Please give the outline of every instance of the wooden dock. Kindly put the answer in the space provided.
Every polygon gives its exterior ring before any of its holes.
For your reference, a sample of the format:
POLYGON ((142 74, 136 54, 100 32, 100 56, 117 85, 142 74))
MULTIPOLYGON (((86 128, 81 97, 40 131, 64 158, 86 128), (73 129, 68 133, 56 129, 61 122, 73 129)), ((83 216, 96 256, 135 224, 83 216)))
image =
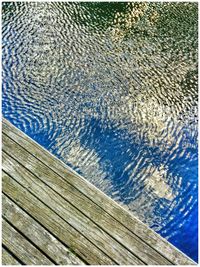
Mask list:
POLYGON ((83 265, 87 264, 94 265, 194 265, 194 262, 154 232, 124 209, 79 175, 74 172, 63 163, 3 118, 2 125, 3 160, 2 185, 3 192, 2 201, 2 240, 3 244, 2 251, 2 265, 83 265))

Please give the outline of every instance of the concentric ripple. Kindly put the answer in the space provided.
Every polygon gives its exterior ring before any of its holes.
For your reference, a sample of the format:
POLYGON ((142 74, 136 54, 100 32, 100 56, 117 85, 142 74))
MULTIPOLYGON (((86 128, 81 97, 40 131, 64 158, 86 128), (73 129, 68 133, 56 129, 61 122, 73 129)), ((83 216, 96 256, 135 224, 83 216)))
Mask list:
POLYGON ((192 258, 197 261, 197 214, 198 208, 197 197, 198 193, 197 170, 198 155, 197 136, 198 76, 197 67, 197 32, 198 10, 197 3, 111 2, 7 2, 2 5, 2 13, 3 115, 15 125, 130 211, 136 216, 192 258))

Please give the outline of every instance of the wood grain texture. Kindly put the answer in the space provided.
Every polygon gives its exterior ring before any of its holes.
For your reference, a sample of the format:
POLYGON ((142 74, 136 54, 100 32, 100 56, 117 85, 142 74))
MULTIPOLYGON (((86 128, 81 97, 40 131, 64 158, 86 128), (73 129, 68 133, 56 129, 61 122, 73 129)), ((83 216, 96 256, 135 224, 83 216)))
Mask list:
MULTIPOLYGON (((19 130, 12 125, 7 120, 3 119, 3 133, 4 133, 19 144, 26 149, 28 153, 32 155, 28 157, 25 166, 33 171, 33 165, 37 163, 40 166, 34 169, 34 174, 55 191, 63 197, 66 201, 76 207, 77 202, 77 208, 83 214, 106 232, 110 231, 115 239, 134 254, 135 252, 137 255, 137 247, 142 251, 136 256, 140 255, 145 263, 152 264, 155 260, 157 265, 162 259, 165 265, 171 263, 182 265, 191 265, 195 263, 185 255, 133 216, 123 208, 121 208, 118 204, 108 197, 82 177, 74 172, 62 162, 56 158, 19 130), (110 218, 112 218, 111 227, 109 228, 108 226, 110 218), (84 210, 84 205, 88 205, 88 208, 84 210), (56 182, 51 179, 56 177, 56 182), (140 246, 135 244, 140 241, 140 246), (27 163, 30 159, 31 164, 27 163), (98 216, 94 215, 97 211, 98 216), (40 170, 42 170, 42 174, 41 176, 40 170), (150 263, 147 262, 150 258, 150 263), (149 249, 145 250, 148 246, 149 249), (152 254, 152 248, 154 251, 152 254), (134 239, 136 243, 133 242, 134 239)), ((8 154, 12 152, 12 147, 7 150, 8 154)), ((24 158, 20 156, 18 160, 23 160, 24 158)))
POLYGON ((29 265, 52 265, 53 263, 43 254, 36 248, 26 239, 9 224, 3 219, 2 222, 2 236, 3 244, 10 249, 11 252, 16 255, 24 264, 29 265))
POLYGON ((3 192, 19 206, 24 208, 23 209, 38 221, 50 232, 54 233, 55 236, 67 246, 71 248, 78 255, 85 260, 88 264, 97 265, 112 265, 116 263, 103 253, 72 227, 56 213, 42 202, 37 200, 39 199, 33 195, 26 189, 12 178, 4 172, 2 174, 2 182, 3 192))
POLYGON ((50 257, 55 264, 60 265, 84 265, 84 262, 76 256, 50 233, 46 230, 38 223, 6 196, 4 194, 2 197, 2 215, 7 221, 11 223, 30 240, 42 251, 50 257))
POLYGON ((5 248, 2 248, 2 265, 22 265, 19 263, 20 262, 16 260, 5 248))
MULTIPOLYGON (((104 231, 100 228, 87 217, 49 187, 46 187, 44 183, 12 158, 8 154, 3 153, 3 170, 7 172, 10 176, 11 175, 30 192, 37 197, 50 208, 58 214, 62 218, 68 223, 78 232, 79 232, 92 243, 106 254, 108 255, 119 264, 143 264, 143 260, 140 260, 131 253, 126 249, 119 243, 104 231)), ((29 156, 26 160, 30 166, 29 156)), ((98 214, 96 214, 97 218, 98 220, 98 214)))
POLYGON ((155 250, 150 247, 142 240, 135 235, 118 221, 89 199, 65 180, 64 180, 57 174, 50 169, 36 158, 30 154, 25 150, 6 136, 3 136, 3 142, 5 145, 5 152, 17 159, 18 162, 26 167, 47 185, 53 189, 61 195, 74 206, 78 209, 89 218, 96 224, 101 228, 108 233, 119 242, 129 250, 142 259, 143 262, 153 265, 154 264, 171 264, 171 262, 166 259, 155 250))

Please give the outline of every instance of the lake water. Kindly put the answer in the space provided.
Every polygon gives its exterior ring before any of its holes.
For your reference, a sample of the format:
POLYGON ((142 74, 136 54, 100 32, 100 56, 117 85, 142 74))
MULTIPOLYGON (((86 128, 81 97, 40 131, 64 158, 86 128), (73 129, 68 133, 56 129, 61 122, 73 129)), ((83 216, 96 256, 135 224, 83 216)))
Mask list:
POLYGON ((198 160, 197 127, 198 83, 197 58, 198 47, 197 34, 198 8, 197 3, 147 3, 143 2, 121 3, 82 2, 77 3, 11 2, 2 4, 2 104, 3 116, 115 200, 129 210, 141 220, 185 253, 197 261, 198 232, 198 160))

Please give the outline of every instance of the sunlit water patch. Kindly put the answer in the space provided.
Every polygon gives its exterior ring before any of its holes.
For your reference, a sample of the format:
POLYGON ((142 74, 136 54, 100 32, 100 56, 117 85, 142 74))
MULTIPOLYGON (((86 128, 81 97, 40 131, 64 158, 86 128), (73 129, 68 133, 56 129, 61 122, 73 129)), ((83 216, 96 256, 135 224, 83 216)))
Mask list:
POLYGON ((143 2, 121 3, 80 3, 11 2, 2 4, 2 21, 3 103, 3 116, 111 197, 117 201, 153 229, 195 260, 197 260, 197 183, 197 103, 198 99, 197 84, 197 3, 147 3, 143 2))

